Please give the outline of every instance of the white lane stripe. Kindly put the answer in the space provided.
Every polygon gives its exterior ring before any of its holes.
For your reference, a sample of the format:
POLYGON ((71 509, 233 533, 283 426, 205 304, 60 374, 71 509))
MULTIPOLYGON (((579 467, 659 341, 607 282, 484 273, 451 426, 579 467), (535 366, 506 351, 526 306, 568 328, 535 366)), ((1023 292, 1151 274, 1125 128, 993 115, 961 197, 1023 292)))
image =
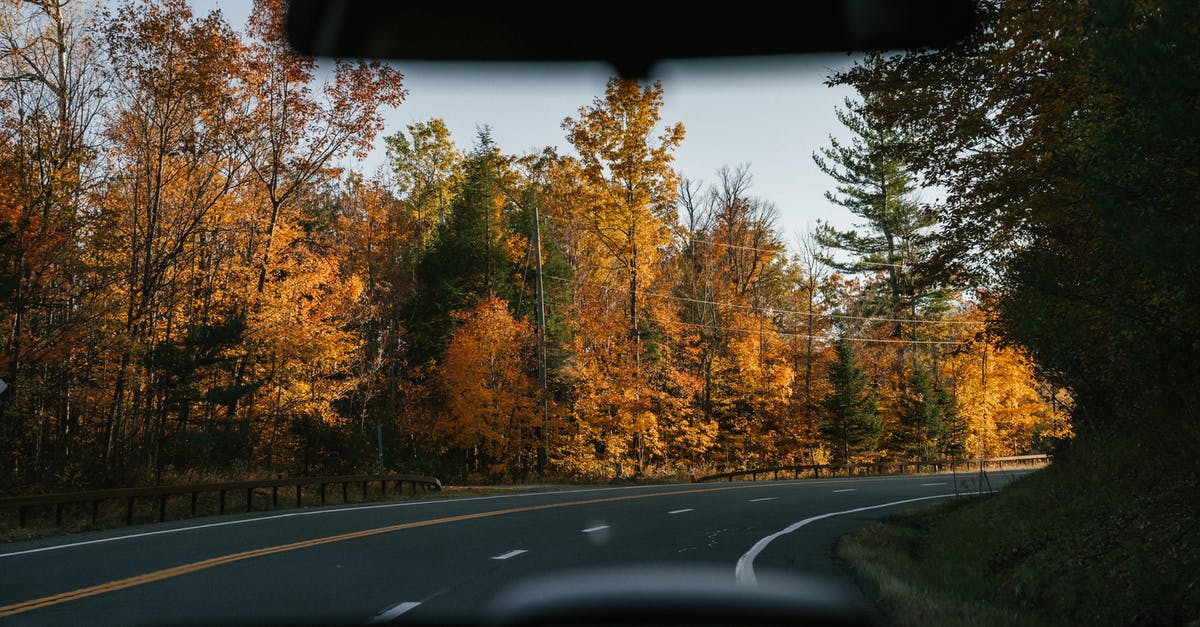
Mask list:
POLYGON ((587 528, 581 530, 582 533, 590 533, 610 528, 607 524, 598 526, 587 528))
POLYGON ((685 508, 683 509, 679 509, 666 512, 671 515, 679 514, 694 511, 694 508, 685 508))
MULTIPOLYGON (((944 494, 914 498, 818 515, 802 520, 759 540, 744 554, 739 559, 735 568, 735 578, 738 584, 749 586, 757 585, 753 564, 754 560, 774 539, 790 533, 810 523, 826 518, 927 500, 955 496, 955 494, 944 494)), ((976 493, 960 493, 964 494, 978 494, 976 493)))
POLYGON ((775 500, 779 497, 764 497, 762 498, 751 499, 747 501, 750 502, 759 502, 766 501, 775 500))
POLYGON ((834 493, 840 493, 856 491, 858 489, 854 488, 848 488, 846 489, 841 489, 831 491, 834 493))
POLYGON ((936 482, 932 483, 923 483, 922 486, 939 486, 948 485, 948 482, 936 482))
POLYGON ((389 607, 371 619, 368 624, 386 623, 411 610, 420 605, 420 602, 402 602, 389 607))
POLYGON ((521 554, 527 552, 527 550, 513 550, 503 554, 490 558, 496 560, 506 560, 521 554))

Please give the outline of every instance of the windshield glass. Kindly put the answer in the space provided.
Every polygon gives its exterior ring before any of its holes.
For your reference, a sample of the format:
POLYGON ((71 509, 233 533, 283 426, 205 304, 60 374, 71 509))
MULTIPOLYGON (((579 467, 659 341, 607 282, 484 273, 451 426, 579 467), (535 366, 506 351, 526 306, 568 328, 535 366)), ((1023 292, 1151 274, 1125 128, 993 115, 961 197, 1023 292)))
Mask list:
MULTIPOLYGON (((1182 45, 1162 22, 1174 3, 1121 18, 1092 10, 980 3, 980 30, 948 48, 661 62, 642 77, 620 77, 606 63, 487 64, 304 57, 288 43, 284 0, 114 0, 100 3, 5 0, 0 25, 0 489, 0 617, 20 624, 329 621, 500 621, 645 621, 624 612, 653 605, 688 622, 767 621, 845 611, 848 622, 884 619, 854 555, 833 548, 845 534, 891 514, 992 494, 1045 466, 1089 424, 1123 442, 1160 442, 1167 422, 1127 416, 1129 407, 1189 407, 1182 393, 1196 344, 1188 280, 1166 280, 1194 237, 1195 216, 1176 212, 1196 175, 1178 128, 1195 102, 1152 94, 1181 76, 1168 53, 1160 75, 1138 72, 1160 48, 1110 49, 1094 33, 1182 45), (1144 233, 1123 217, 1151 188, 1165 170, 1155 203, 1174 217, 1144 233)), ((976 571, 1017 583, 1046 541, 1031 530, 976 571)))

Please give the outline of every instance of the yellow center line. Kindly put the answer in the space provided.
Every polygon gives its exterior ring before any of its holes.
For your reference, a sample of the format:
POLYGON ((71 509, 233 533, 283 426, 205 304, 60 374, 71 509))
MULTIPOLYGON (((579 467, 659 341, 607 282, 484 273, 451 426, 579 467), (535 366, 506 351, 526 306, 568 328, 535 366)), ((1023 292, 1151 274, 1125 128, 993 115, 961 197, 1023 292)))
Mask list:
POLYGON ((763 486, 730 486, 720 487, 640 494, 502 509, 398 524, 251 550, 208 559, 83 588, 8 605, 0 607, 0 618, 14 615, 45 607, 156 582, 247 559, 408 529, 511 514, 567 507, 647 498, 721 491, 763 486))

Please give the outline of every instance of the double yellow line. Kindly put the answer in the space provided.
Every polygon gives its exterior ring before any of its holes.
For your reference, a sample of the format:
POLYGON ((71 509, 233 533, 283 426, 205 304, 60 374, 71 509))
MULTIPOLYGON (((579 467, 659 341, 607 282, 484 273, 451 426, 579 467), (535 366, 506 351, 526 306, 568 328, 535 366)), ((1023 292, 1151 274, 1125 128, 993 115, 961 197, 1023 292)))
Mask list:
POLYGON ((721 487, 650 493, 503 509, 419 521, 381 527, 246 551, 213 558, 52 595, 0 607, 0 618, 11 616, 50 606, 156 582, 199 571, 252 558, 420 527, 519 513, 576 506, 667 496, 731 490, 748 486, 721 487))

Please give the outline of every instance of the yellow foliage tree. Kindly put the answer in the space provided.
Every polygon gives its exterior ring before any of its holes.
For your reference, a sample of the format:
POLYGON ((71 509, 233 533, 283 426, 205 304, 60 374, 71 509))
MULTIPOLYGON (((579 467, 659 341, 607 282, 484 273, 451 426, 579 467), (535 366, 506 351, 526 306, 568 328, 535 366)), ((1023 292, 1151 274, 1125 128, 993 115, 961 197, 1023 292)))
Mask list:
MULTIPOLYGON (((1016 349, 996 346, 986 340, 986 335, 974 338, 974 328, 964 326, 959 339, 966 344, 948 358, 944 368, 968 428, 965 447, 967 456, 998 456, 1037 452, 1043 441, 1070 437, 1073 433, 1069 418, 1068 408, 1057 400, 1056 394, 1038 380, 1032 363, 1016 349)), ((957 320, 966 321, 984 321, 984 315, 972 305, 957 320)))

